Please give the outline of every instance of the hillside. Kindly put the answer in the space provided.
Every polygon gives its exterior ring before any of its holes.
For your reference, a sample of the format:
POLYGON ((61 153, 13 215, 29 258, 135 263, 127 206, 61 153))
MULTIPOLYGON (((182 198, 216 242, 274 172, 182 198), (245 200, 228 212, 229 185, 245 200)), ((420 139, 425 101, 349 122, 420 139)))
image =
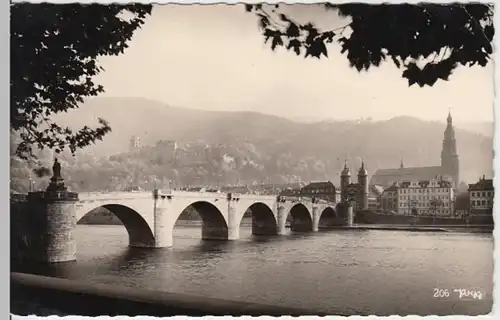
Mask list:
MULTIPOLYGON (((398 117, 385 121, 372 122, 332 121, 317 123, 299 123, 273 116, 250 112, 226 112, 202 111, 168 106, 160 102, 137 98, 96 98, 90 100, 80 109, 60 117, 59 120, 71 126, 82 126, 100 117, 109 121, 113 130, 103 141, 79 153, 78 159, 68 159, 72 168, 66 169, 68 175, 82 189, 99 188, 91 179, 138 180, 151 181, 151 176, 161 180, 173 180, 180 184, 212 184, 266 182, 279 183, 300 178, 305 181, 330 179, 336 183, 345 158, 349 159, 352 167, 357 167, 363 157, 370 173, 380 168, 398 167, 402 158, 406 166, 439 165, 444 122, 428 122, 409 117, 398 117), (209 161, 189 166, 173 163, 164 159, 161 148, 153 147, 158 140, 177 140, 178 144, 200 142, 210 145, 224 145, 217 148, 211 147, 209 161), (140 153, 128 154, 129 140, 132 135, 139 136, 146 147, 140 153), (110 159, 106 157, 118 154, 110 159)), ((461 164, 461 177, 471 182, 484 174, 492 176, 492 138, 457 128, 456 135, 461 164)))

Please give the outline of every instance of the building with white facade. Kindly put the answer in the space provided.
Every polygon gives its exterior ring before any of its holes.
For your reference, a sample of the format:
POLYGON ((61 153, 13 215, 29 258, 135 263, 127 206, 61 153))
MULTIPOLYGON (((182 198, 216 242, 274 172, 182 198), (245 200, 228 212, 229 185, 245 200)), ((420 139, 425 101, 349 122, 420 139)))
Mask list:
POLYGON ((130 140, 129 147, 131 152, 132 151, 133 151, 141 148, 142 146, 140 137, 136 136, 132 136, 130 140))
POLYGON ((438 177, 427 181, 414 181, 401 183, 398 189, 399 206, 398 213, 409 215, 444 216, 454 216, 454 194, 453 183, 447 179, 443 179, 442 177, 438 177))
POLYGON ((454 196, 453 183, 447 179, 441 177, 437 177, 426 181, 404 181, 401 183, 396 183, 384 190, 381 199, 382 209, 392 211, 402 215, 415 215, 430 216, 445 217, 454 215, 454 196))
POLYGON ((470 205, 469 206, 470 215, 492 215, 493 211, 494 189, 493 183, 492 179, 485 179, 485 175, 476 183, 470 184, 468 189, 470 205))

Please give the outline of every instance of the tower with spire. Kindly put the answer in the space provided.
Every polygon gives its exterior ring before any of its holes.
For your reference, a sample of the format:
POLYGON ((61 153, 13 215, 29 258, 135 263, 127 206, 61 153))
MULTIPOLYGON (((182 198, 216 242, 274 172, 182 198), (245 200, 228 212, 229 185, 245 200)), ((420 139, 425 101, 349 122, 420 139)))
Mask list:
POLYGON ((366 168, 365 170, 364 160, 362 160, 361 166, 358 172, 358 187, 357 206, 359 210, 364 210, 368 209, 368 196, 369 192, 368 179, 368 174, 366 168))
POLYGON ((451 111, 450 111, 447 118, 447 125, 444 133, 444 137, 442 146, 441 159, 441 166, 443 173, 451 177, 455 186, 456 186, 460 183, 459 176, 459 156, 457 150, 456 144, 455 133, 452 121, 451 111))
POLYGON ((349 167, 346 160, 343 169, 341 173, 341 198, 342 202, 347 202, 351 203, 355 206, 356 210, 364 210, 368 209, 368 200, 369 190, 368 173, 365 167, 364 161, 362 161, 361 166, 357 173, 357 183, 353 183, 351 180, 351 175, 349 167))
POLYGON ((351 176, 349 167, 348 166, 347 160, 345 160, 344 168, 343 169, 341 173, 341 200, 343 201, 347 200, 347 195, 348 197, 347 191, 349 186, 351 182, 350 180, 351 176))

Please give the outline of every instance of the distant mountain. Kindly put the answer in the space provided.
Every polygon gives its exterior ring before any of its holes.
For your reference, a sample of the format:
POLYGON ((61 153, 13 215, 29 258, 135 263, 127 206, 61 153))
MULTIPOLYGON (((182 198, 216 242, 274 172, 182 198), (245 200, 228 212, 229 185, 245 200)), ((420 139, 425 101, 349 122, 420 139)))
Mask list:
MULTIPOLYGON (((467 122, 455 122, 455 127, 476 133, 479 133, 488 137, 494 137, 494 122, 485 121, 467 122)), ((328 123, 333 122, 338 122, 338 120, 332 119, 322 119, 318 117, 314 116, 303 116, 301 117, 290 117, 289 119, 296 122, 303 123, 317 123, 324 122, 328 123)), ((353 120, 347 120, 347 122, 355 123, 366 122, 371 122, 374 120, 370 117, 353 120)))
MULTIPOLYGON (((144 145, 154 146, 158 140, 176 140, 179 144, 195 142, 226 146, 222 152, 230 159, 237 159, 242 165, 221 170, 222 160, 218 159, 217 163, 196 172, 197 176, 206 176, 205 182, 215 183, 215 179, 221 183, 228 177, 241 180, 241 171, 251 164, 252 168, 243 179, 284 181, 290 176, 299 176, 304 180, 321 180, 330 179, 336 183, 345 158, 349 160, 353 171, 359 166, 360 160, 364 159, 370 175, 380 168, 399 167, 401 159, 408 166, 439 165, 442 140, 445 126, 444 122, 429 122, 406 116, 393 118, 385 121, 333 121, 314 123, 301 123, 273 116, 252 112, 235 112, 203 111, 169 106, 161 102, 140 98, 94 98, 87 101, 80 109, 58 117, 59 121, 74 127, 97 123, 96 118, 101 117, 109 121, 113 130, 104 140, 82 152, 95 158, 128 152, 130 138, 134 135, 139 137, 144 145)), ((456 135, 460 158, 462 178, 472 182, 484 174, 492 176, 492 138, 478 133, 456 128, 456 135)), ((153 147, 142 153, 135 161, 147 162, 152 154, 162 153, 153 147)), ((183 174, 180 169, 172 167, 178 176, 183 174)), ((140 170, 148 170, 147 166, 140 170)))
POLYGON ((488 137, 493 137, 494 135, 494 122, 483 121, 481 122, 460 122, 456 123, 456 127, 472 132, 474 132, 479 133, 488 137))

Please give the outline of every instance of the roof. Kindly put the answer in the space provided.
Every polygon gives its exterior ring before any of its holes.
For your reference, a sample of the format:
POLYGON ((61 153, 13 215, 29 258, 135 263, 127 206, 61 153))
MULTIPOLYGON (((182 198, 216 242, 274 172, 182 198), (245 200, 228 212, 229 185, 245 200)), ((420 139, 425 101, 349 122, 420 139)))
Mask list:
POLYGON ((297 182, 293 183, 287 183, 285 186, 286 188, 299 189, 305 186, 305 183, 303 182, 297 182))
POLYGON ((374 195, 378 195, 382 194, 384 190, 383 186, 377 185, 370 185, 370 192, 374 194, 374 195))
POLYGON ((371 179, 370 184, 374 185, 389 186, 394 182, 412 181, 423 180, 430 180, 438 176, 443 174, 443 170, 441 166, 432 166, 430 167, 414 167, 391 169, 380 169, 375 172, 371 179))
POLYGON ((473 184, 469 184, 469 191, 476 190, 494 190, 493 181, 492 179, 485 179, 483 176, 477 183, 473 184))
MULTIPOLYGON (((437 183, 438 183, 438 187, 443 188, 450 188, 452 187, 452 183, 450 181, 444 180, 438 180, 437 183)), ((430 181, 428 180, 420 180, 422 181, 418 181, 419 187, 422 188, 427 188, 430 183, 430 181)), ((411 183, 410 181, 403 181, 400 185, 401 188, 406 188, 410 187, 411 183)))
POLYGON ((399 187, 398 185, 394 184, 390 186, 384 190, 384 192, 387 191, 397 191, 399 187))
POLYGON ((278 194, 282 196, 291 195, 296 195, 300 194, 301 189, 290 189, 288 188, 283 190, 278 194))
POLYGON ((331 181, 327 181, 325 182, 312 182, 307 185, 304 187, 302 188, 304 189, 329 188, 335 187, 331 181))
POLYGON ((246 186, 228 186, 220 188, 222 192, 226 192, 241 193, 247 193, 251 190, 246 186))

